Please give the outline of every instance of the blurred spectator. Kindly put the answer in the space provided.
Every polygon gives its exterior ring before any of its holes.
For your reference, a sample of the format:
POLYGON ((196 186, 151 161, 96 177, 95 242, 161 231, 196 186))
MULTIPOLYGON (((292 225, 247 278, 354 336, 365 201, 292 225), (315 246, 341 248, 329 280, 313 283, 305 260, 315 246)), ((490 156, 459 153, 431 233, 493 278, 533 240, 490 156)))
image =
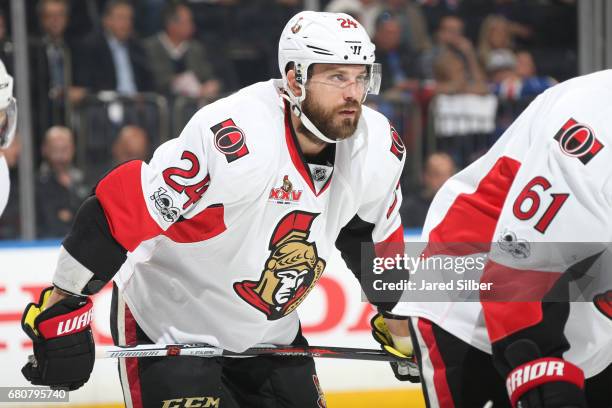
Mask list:
POLYGON ((457 13, 461 2, 460 0, 418 0, 422 11, 425 18, 430 35, 433 35, 435 28, 439 26, 441 20, 444 16, 457 13))
POLYGON ((436 93, 443 94, 484 94, 488 93, 487 85, 474 53, 467 51, 470 56, 468 66, 464 65, 464 60, 456 52, 447 49, 441 52, 435 60, 433 70, 436 83, 436 93))
POLYGON ((4 64, 8 73, 14 76, 13 65, 13 53, 14 51, 13 44, 9 38, 6 17, 4 12, 0 8, 0 59, 4 64))
POLYGON ((426 20, 419 5, 415 2, 411 0, 384 0, 383 3, 386 10, 397 15, 401 23, 402 29, 402 44, 416 53, 421 53, 431 47, 431 41, 429 37, 426 20))
POLYGON ((324 11, 338 13, 346 13, 357 19, 364 27, 370 36, 373 37, 376 29, 376 20, 378 16, 382 11, 382 6, 379 0, 332 0, 326 7, 324 11))
POLYGON ((525 92, 531 95, 536 95, 542 92, 546 89, 556 84, 557 80, 549 76, 538 75, 536 66, 532 54, 526 50, 519 50, 516 54, 516 74, 522 79, 524 84, 525 92))
POLYGON ((420 228, 422 227, 430 205, 436 193, 442 186, 456 171, 455 163, 450 155, 438 152, 430 155, 426 160, 424 168, 421 191, 414 195, 405 194, 399 211, 401 216, 404 227, 420 228))
POLYGON ((53 126, 46 132, 42 148, 42 155, 44 160, 40 167, 36 189, 36 198, 38 233, 38 237, 60 237, 65 235, 68 231, 75 214, 82 201, 88 194, 88 189, 83 183, 83 173, 72 165, 75 149, 72 131, 68 128, 60 126, 53 126))
POLYGON ((214 77, 213 67, 208 61, 209 57, 203 46, 196 40, 192 38, 195 31, 191 10, 185 5, 180 3, 170 3, 164 13, 164 31, 146 40, 144 46, 151 64, 156 91, 165 94, 173 94, 198 98, 212 99, 218 96, 221 88, 221 82, 214 77))
POLYGON ((376 46, 376 61, 382 64, 382 81, 380 91, 387 96, 394 97, 399 97, 403 93, 418 89, 419 82, 417 78, 418 74, 416 67, 416 55, 401 42, 402 29, 400 19, 396 16, 384 11, 377 20, 376 25, 376 32, 373 40, 376 46))
POLYGON ((138 92, 148 91, 152 89, 152 82, 149 68, 150 64, 143 49, 133 36, 133 8, 127 0, 108 0, 105 6, 102 20, 103 32, 95 32, 86 38, 78 49, 78 53, 75 57, 74 84, 84 87, 93 92, 104 90, 112 90, 124 95, 132 95, 138 92))
POLYGON ((489 58, 489 53, 494 50, 499 50, 503 49, 508 50, 513 50, 515 45, 510 23, 505 17, 498 15, 489 15, 482 23, 479 34, 478 47, 478 55, 484 66, 486 64, 489 58))
POLYGON ((421 66, 422 74, 425 79, 436 79, 438 83, 438 91, 442 93, 459 93, 463 92, 474 93, 480 93, 484 92, 486 77, 479 63, 473 44, 464 34, 464 24, 461 18, 455 15, 448 15, 441 18, 435 34, 435 45, 421 56, 421 66), (445 61, 451 64, 446 66, 445 61))
POLYGON ((458 12, 463 16, 469 30, 470 38, 477 38, 478 34, 478 30, 484 20, 489 16, 496 15, 504 18, 508 24, 508 28, 512 36, 517 40, 523 42, 530 41, 533 35, 533 27, 538 24, 536 16, 541 13, 551 15, 555 15, 550 13, 553 3, 558 3, 558 0, 546 0, 542 1, 524 0, 462 0, 459 4, 458 12))
POLYGON ((519 80, 516 70, 516 57, 513 51, 506 49, 498 49, 496 50, 492 50, 488 55, 485 65, 488 75, 489 81, 493 83, 500 83, 510 79, 515 80, 519 80))
MULTIPOLYGON (((34 134, 43 135, 45 130, 54 125, 64 125, 68 123, 69 101, 71 96, 77 100, 81 98, 78 88, 71 94, 72 79, 71 50, 65 40, 64 35, 69 18, 68 0, 40 0, 37 6, 40 27, 42 35, 32 41, 30 45, 31 71, 30 75, 32 79, 32 99, 35 121, 34 134)), ((37 145, 42 144, 39 139, 37 145)))
POLYGON ((518 100, 528 98, 530 99, 557 83, 553 78, 546 76, 538 76, 536 70, 535 64, 531 55, 528 51, 521 51, 516 54, 509 50, 505 49, 490 51, 487 63, 487 69, 493 93, 503 100, 518 100))
POLYGON ((7 148, 0 150, 0 155, 3 155, 8 165, 10 182, 11 186, 6 207, 0 219, 0 239, 17 239, 20 233, 21 221, 20 217, 19 198, 20 188, 19 190, 18 165, 19 158, 21 151, 21 143, 18 133, 12 143, 7 148))
POLYGON ((141 160, 146 161, 149 157, 149 140, 145 130, 137 126, 128 125, 123 127, 120 131, 115 142, 113 143, 112 152, 113 164, 118 165, 130 160, 141 160))

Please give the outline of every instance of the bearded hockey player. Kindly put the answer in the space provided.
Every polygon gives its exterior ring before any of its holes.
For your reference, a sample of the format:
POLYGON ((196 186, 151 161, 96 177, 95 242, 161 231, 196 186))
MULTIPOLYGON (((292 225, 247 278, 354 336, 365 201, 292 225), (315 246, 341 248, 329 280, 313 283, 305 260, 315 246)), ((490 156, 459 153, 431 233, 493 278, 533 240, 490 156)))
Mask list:
MULTIPOLYGON (((22 371, 32 383, 75 389, 87 382, 95 360, 90 325, 92 302, 89 297, 114 278, 112 324, 114 341, 120 345, 140 343, 207 343, 232 351, 242 351, 258 343, 305 344, 296 310, 324 272, 334 244, 359 278, 361 241, 382 246, 389 242, 404 242, 398 209, 402 200, 398 182, 405 158, 402 142, 384 116, 362 105, 368 93, 376 93, 380 83, 380 67, 374 63, 374 47, 362 26, 347 14, 303 12, 293 17, 282 32, 279 47, 279 66, 282 78, 252 85, 197 111, 178 138, 159 146, 150 162, 132 161, 119 166, 102 179, 77 214, 73 229, 64 240, 52 286, 41 294, 40 303, 27 305, 22 325, 34 342, 34 358, 22 371)), ((256 358, 228 360, 187 358, 120 360, 120 376, 127 407, 177 406, 184 398, 209 398, 224 407, 325 407, 312 358, 256 358)))
POLYGON ((12 93, 13 89, 13 78, 7 72, 4 64, 0 60, 0 217, 7 204, 10 187, 10 183, 7 162, 1 150, 9 146, 15 134, 17 114, 17 108, 15 100, 12 93))
POLYGON ((488 256, 480 282, 491 284, 492 292, 478 291, 480 302, 398 303, 392 313, 408 316, 425 395, 430 407, 482 407, 490 399, 495 407, 549 408, 612 407, 612 254, 610 250, 612 211, 612 137, 610 132, 612 71, 608 70, 573 79, 554 87, 536 98, 484 157, 450 179, 438 193, 432 203, 423 230, 427 256, 466 256, 485 252, 488 256))

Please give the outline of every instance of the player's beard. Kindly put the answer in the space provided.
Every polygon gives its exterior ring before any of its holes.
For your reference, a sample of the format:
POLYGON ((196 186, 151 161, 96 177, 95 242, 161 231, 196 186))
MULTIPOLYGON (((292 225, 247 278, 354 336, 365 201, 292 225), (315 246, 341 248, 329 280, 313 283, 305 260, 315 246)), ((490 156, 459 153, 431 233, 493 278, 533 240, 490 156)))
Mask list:
MULTIPOLYGON (((361 104, 356 101, 348 102, 341 107, 330 110, 326 110, 307 95, 302 104, 302 111, 319 131, 328 138, 338 141, 346 139, 355 133, 361 114, 361 104), (355 114, 353 118, 343 118, 340 123, 336 123, 335 117, 341 110, 355 110, 355 114)), ((324 144, 325 142, 319 138, 306 128, 303 123, 299 124, 298 131, 306 136, 312 142, 318 144, 324 144)))

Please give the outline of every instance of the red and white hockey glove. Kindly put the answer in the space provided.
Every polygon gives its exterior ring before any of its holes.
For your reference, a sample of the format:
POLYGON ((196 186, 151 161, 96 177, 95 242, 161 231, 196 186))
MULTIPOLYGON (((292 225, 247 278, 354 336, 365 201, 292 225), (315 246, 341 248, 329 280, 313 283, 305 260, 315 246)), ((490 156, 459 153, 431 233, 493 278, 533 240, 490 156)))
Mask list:
POLYGON ((28 304, 22 317, 22 328, 32 340, 34 355, 28 357, 28 363, 22 368, 22 372, 26 379, 35 385, 46 385, 56 389, 76 390, 88 380, 94 365, 95 355, 95 347, 90 325, 93 311, 91 299, 84 297, 68 296, 47 308, 46 305, 54 287, 49 287, 42 291, 38 303, 32 303, 28 304))
POLYGON ((587 408, 584 392, 584 374, 580 368, 565 360, 559 358, 547 357, 536 358, 540 355, 537 345, 529 340, 519 340, 508 347, 505 354, 510 363, 527 360, 527 362, 517 365, 508 375, 506 381, 506 387, 513 408, 587 408))

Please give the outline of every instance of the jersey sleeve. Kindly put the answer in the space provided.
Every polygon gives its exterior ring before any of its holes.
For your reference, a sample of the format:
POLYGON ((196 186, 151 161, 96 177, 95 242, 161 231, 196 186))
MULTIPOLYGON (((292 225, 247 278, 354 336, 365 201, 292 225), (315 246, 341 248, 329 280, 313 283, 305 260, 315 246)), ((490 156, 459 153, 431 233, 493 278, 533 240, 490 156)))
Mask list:
MULTIPOLYGON (((362 270, 364 265, 373 265, 373 260, 362 258, 385 257, 393 257, 397 254, 402 254, 404 249, 404 235, 399 210, 402 198, 400 180, 405 160, 405 150, 400 137, 392 126, 387 125, 380 138, 383 142, 372 156, 367 171, 371 171, 372 176, 368 180, 364 187, 363 200, 355 216, 342 230, 336 242, 336 246, 340 251, 344 261, 359 281, 368 300, 382 310, 391 310, 399 298, 384 296, 378 296, 377 292, 373 290, 371 270, 362 270)), ((383 279, 398 280, 397 271, 384 271, 388 275, 383 279)))
POLYGON ((200 210, 198 203, 208 188, 210 181, 208 169, 208 160, 204 146, 205 130, 200 130, 198 120, 192 120, 178 138, 166 142, 157 149, 149 163, 134 161, 126 163, 113 170, 98 183, 95 193, 103 208, 113 236, 126 250, 132 251, 142 242, 160 234, 181 218, 191 212, 196 212, 200 210))
MULTIPOLYGON (((497 365, 505 375, 514 367, 513 359, 508 353, 508 347, 520 339, 527 339, 536 344, 542 357, 560 357, 570 347, 563 332, 569 315, 572 283, 591 271, 610 239, 610 199, 607 187, 610 172, 606 167, 610 159, 607 143, 603 138, 606 121, 586 98, 583 107, 576 103, 550 102, 529 119, 532 125, 523 128, 531 142, 522 149, 526 151, 506 197, 493 234, 491 248, 481 281, 490 285, 491 290, 480 291, 485 323, 497 365)), ((577 100, 583 100, 580 95, 574 95, 577 100)))
POLYGON ((10 183, 8 167, 5 157, 2 155, 0 158, 0 216, 1 216, 7 204, 8 200, 9 193, 10 187, 10 183))
POLYGON ((185 217, 192 217, 203 210, 200 200, 205 194, 210 182, 206 144, 206 123, 196 114, 178 137, 161 145, 148 163, 136 160, 119 165, 102 178, 94 189, 94 195, 85 201, 77 213, 72 229, 63 241, 57 268, 53 281, 56 286, 68 292, 79 294, 93 294, 113 277, 125 260, 128 252, 134 251, 141 243, 163 233, 185 217))

